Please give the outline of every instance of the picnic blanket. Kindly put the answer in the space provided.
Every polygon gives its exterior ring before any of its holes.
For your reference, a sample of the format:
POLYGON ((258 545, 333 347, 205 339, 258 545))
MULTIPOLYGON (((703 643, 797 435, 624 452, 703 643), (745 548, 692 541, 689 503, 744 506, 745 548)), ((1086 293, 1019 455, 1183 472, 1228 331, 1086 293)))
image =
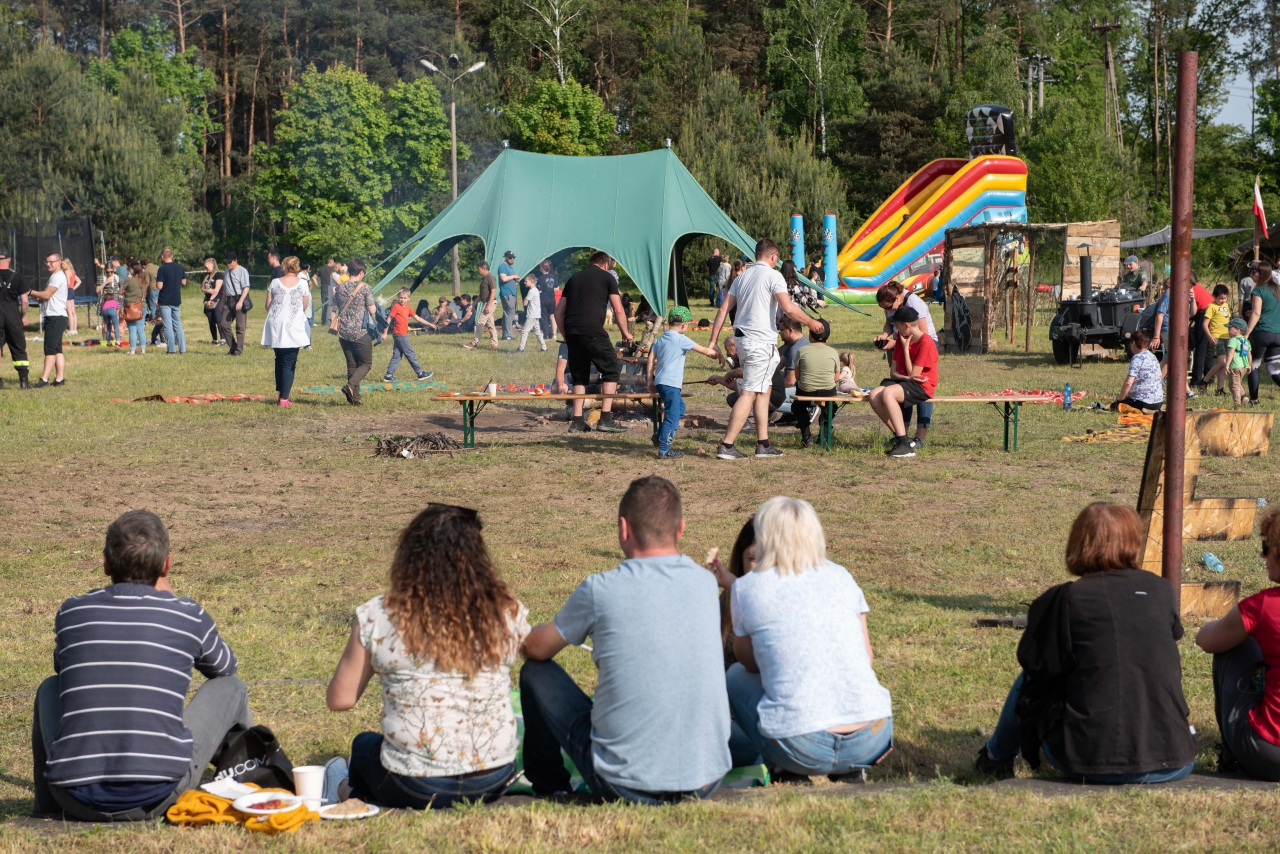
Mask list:
MULTIPOLYGON (((199 789, 192 789, 183 793, 166 812, 166 818, 175 824, 189 826, 203 826, 211 824, 228 823, 241 824, 248 830, 269 835, 294 832, 304 824, 321 820, 319 814, 302 806, 290 811, 261 816, 253 816, 234 809, 230 799, 217 796, 199 789)), ((263 791, 293 794, 287 790, 275 788, 263 789, 249 782, 250 787, 263 791)))
MULTIPOLYGON (((1002 391, 993 393, 985 392, 963 392, 955 396, 980 397, 1030 395, 1040 396, 1044 399, 1032 403, 1063 403, 1063 391, 1043 390, 1014 390, 1008 387, 1002 391)), ((1073 402, 1081 399, 1090 393, 1086 391, 1073 391, 1072 396, 1073 402)))
POLYGON ((1082 435, 1064 436, 1062 440, 1066 442, 1099 443, 1146 443, 1149 438, 1153 417, 1138 409, 1125 404, 1120 404, 1117 421, 1118 427, 1112 430, 1100 431, 1089 429, 1082 435))
MULTIPOLYGON (((523 763, 524 727, 520 690, 511 690, 510 694, 517 723, 518 735, 517 767, 519 771, 517 778, 505 792, 510 795, 519 794, 534 795, 533 788, 525 776, 523 763)), ((770 782, 767 767, 762 764, 758 765, 731 769, 722 779, 721 786, 725 788, 747 788, 765 786, 770 782)), ((574 793, 589 793, 589 788, 583 779, 581 773, 569 757, 562 750, 562 759, 570 774, 570 784, 574 793)))
MULTIPOLYGON (((381 380, 361 382, 360 387, 361 394, 377 391, 418 391, 429 390, 444 391, 448 388, 447 383, 438 383, 434 381, 399 381, 385 382, 381 380)), ((301 388, 299 393, 306 394, 335 395, 342 395, 342 386, 331 385, 301 388)))
POLYGON ((213 402, 228 402, 265 401, 269 397, 265 395, 234 394, 229 396, 214 393, 207 394, 184 395, 169 397, 159 394, 155 394, 132 399, 111 398, 110 402, 120 403, 127 402, 154 402, 200 404, 205 404, 213 402))

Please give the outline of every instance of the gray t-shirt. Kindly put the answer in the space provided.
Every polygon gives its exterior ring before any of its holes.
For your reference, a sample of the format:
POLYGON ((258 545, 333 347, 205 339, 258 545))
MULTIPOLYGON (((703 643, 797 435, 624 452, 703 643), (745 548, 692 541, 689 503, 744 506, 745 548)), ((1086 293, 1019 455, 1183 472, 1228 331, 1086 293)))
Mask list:
MULTIPOLYGON (((918 296, 913 293, 908 293, 903 305, 908 306, 916 310, 920 317, 925 319, 929 336, 937 343, 937 335, 933 320, 927 305, 918 296)), ((886 321, 892 324, 891 311, 882 309, 885 315, 886 321)))
POLYGON ((838 726, 872 721, 891 716, 890 693, 878 682, 869 658, 859 616, 869 611, 863 592, 846 569, 831 562, 796 574, 780 575, 773 567, 749 572, 734 583, 730 593, 734 633, 740 637, 750 637, 765 693, 758 706, 761 734, 771 738, 790 738, 838 726))
POLYGON ((553 620, 566 642, 580 645, 590 635, 598 676, 592 712, 592 747, 595 771, 612 784, 650 792, 693 791, 720 779, 732 767, 728 747, 730 722, 719 627, 718 587, 713 576, 684 554, 628 559, 612 570, 585 578, 553 620))
POLYGON ((776 342, 777 334, 777 303, 774 297, 780 293, 785 294, 787 290, 786 283, 781 274, 762 262, 754 262, 743 270, 730 287, 729 294, 735 298, 737 307, 734 322, 735 332, 740 331, 745 336, 760 336, 776 342))

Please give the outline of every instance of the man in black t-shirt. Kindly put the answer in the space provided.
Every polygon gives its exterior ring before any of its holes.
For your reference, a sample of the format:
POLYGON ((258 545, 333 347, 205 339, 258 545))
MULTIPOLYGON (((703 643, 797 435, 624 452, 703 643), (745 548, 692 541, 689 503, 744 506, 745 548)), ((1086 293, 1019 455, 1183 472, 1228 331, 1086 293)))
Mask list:
POLYGON ((268 264, 271 268, 271 275, 273 279, 283 278, 286 274, 285 268, 281 265, 279 253, 274 251, 269 251, 267 255, 267 260, 268 264))
POLYGON ((156 272, 156 281, 159 294, 157 302, 164 329, 167 352, 171 354, 177 352, 185 354, 186 348, 185 336, 181 319, 181 288, 186 286, 187 282, 184 266, 173 259, 173 251, 166 247, 161 254, 162 263, 156 272))
POLYGON ((715 248, 706 263, 709 280, 709 294, 713 293, 718 283, 719 270, 722 260, 720 250, 715 248))
MULTIPOLYGON (((7 345, 15 368, 18 373, 20 388, 29 389, 29 364, 25 342, 24 319, 27 308, 29 288, 20 280, 12 269, 10 255, 8 249, 0 248, 0 349, 7 345)), ((0 379, 0 388, 3 388, 3 379, 0 379)))
POLYGON ((555 331, 553 323, 554 311, 556 303, 555 290, 559 284, 557 275, 553 270, 549 259, 544 259, 540 264, 537 274, 537 284, 542 308, 540 322, 544 338, 554 338, 555 331))
MULTIPOLYGON (((565 285, 555 311, 556 324, 563 332, 568 351, 568 369, 575 379, 574 394, 585 394, 585 386, 576 380, 589 377, 592 363, 598 367, 602 381, 602 393, 616 393, 620 372, 617 356, 604 324, 607 307, 612 306, 615 319, 624 338, 629 343, 633 341, 622 306, 617 281, 606 271, 611 257, 605 252, 597 251, 591 256, 588 267, 572 276, 565 285)), ((602 432, 623 432, 627 429, 615 422, 612 412, 612 398, 602 400, 602 417, 596 429, 602 432)), ((570 432, 586 432, 590 430, 583 417, 583 400, 575 400, 570 432)))

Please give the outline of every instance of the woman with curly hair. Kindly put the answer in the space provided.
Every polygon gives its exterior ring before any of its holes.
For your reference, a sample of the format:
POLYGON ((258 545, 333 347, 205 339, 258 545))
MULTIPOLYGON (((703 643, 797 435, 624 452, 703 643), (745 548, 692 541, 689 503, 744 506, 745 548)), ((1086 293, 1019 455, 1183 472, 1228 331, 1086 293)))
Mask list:
POLYGON ((378 673, 382 686, 382 733, 364 732, 354 738, 349 763, 334 758, 326 767, 325 797, 332 802, 349 787, 353 797, 392 808, 446 808, 459 800, 495 800, 516 777, 517 728, 510 696, 510 668, 529 629, 526 607, 518 601, 498 575, 486 550, 476 510, 431 503, 402 531, 391 567, 388 591, 357 607, 349 642, 327 690, 328 709, 342 712, 355 706, 373 674, 378 673))

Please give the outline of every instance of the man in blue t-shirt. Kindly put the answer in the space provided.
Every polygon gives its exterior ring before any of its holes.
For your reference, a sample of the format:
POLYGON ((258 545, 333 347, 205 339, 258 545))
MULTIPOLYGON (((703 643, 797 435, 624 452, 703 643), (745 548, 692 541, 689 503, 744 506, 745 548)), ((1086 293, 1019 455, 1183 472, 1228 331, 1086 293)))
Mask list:
POLYGON ((656 475, 633 480, 619 505, 618 538, 626 560, 613 570, 587 576, 552 621, 535 627, 523 643, 527 660, 519 673, 525 732, 523 757, 526 776, 539 796, 569 791, 570 775, 560 755, 566 751, 592 792, 602 799, 657 804, 711 796, 731 766, 729 746, 730 722, 719 626, 718 590, 714 576, 677 549, 685 528, 680 495, 673 483, 656 475), (581 645, 590 636, 598 675, 594 699, 588 697, 552 658, 569 644, 581 645))
POLYGON ((503 341, 514 340, 512 329, 517 316, 518 307, 517 300, 517 289, 520 279, 513 266, 515 256, 513 252, 509 250, 504 253, 504 262, 498 266, 497 271, 499 286, 499 294, 503 308, 503 341))

